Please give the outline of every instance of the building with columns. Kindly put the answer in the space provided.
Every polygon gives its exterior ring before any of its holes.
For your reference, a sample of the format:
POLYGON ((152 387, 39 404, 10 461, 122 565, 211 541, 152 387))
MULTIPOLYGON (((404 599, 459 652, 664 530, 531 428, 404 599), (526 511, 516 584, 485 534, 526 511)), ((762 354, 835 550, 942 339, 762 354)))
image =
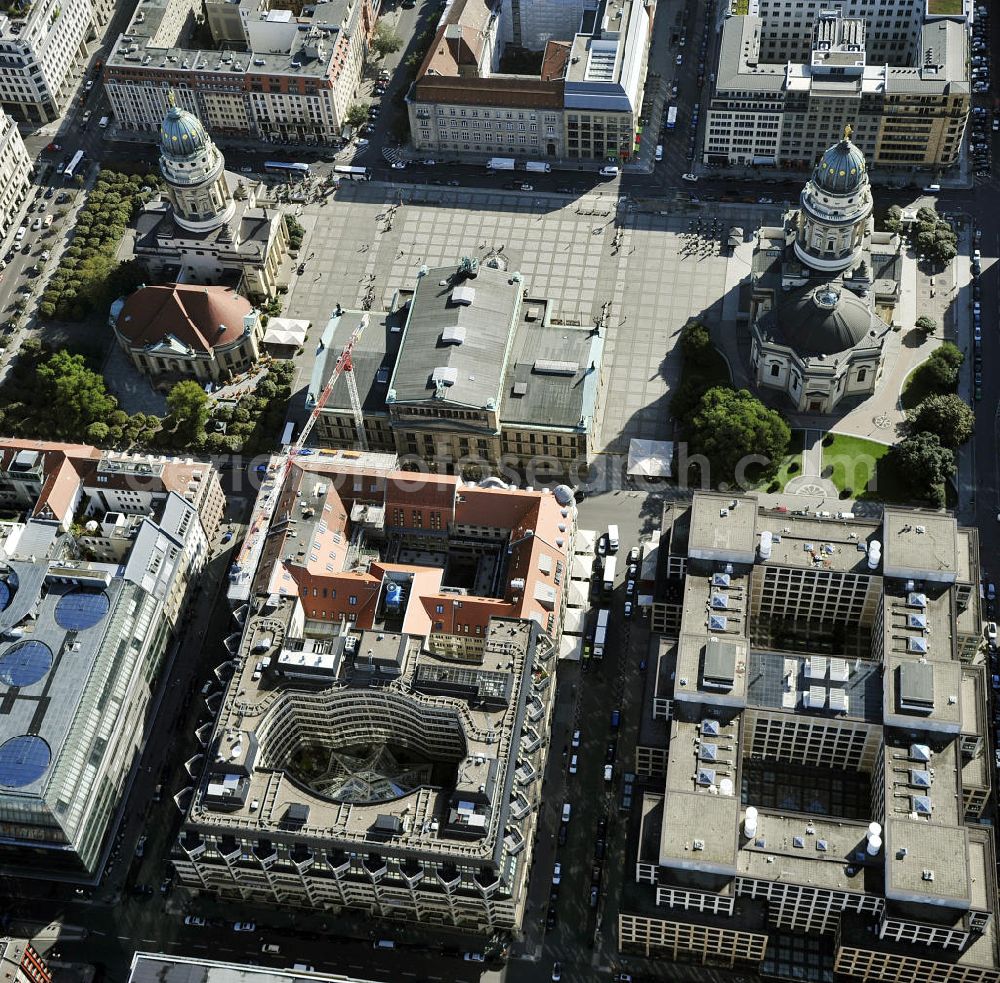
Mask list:
POLYGON ((179 108, 171 94, 170 105, 160 129, 160 170, 167 187, 166 197, 148 204, 137 221, 135 254, 154 280, 191 284, 226 284, 255 300, 274 296, 279 286, 287 282, 286 257, 289 237, 281 211, 256 205, 257 184, 226 170, 224 158, 196 115, 179 108))
POLYGON ((258 358, 264 330, 259 312, 244 298, 228 287, 168 284, 141 287, 126 299, 119 299, 112 306, 110 320, 117 340, 137 370, 151 376, 155 382, 168 387, 175 382, 190 379, 200 382, 222 382, 251 368, 258 358))
POLYGON ((851 126, 847 126, 842 140, 826 151, 800 195, 799 207, 785 213, 782 226, 761 228, 754 248, 749 315, 752 337, 751 362, 756 384, 762 390, 783 391, 798 412, 831 413, 845 399, 862 399, 873 394, 881 373, 884 346, 890 327, 879 312, 894 307, 899 295, 900 243, 896 235, 874 232, 873 203, 865 157, 851 139, 851 126))

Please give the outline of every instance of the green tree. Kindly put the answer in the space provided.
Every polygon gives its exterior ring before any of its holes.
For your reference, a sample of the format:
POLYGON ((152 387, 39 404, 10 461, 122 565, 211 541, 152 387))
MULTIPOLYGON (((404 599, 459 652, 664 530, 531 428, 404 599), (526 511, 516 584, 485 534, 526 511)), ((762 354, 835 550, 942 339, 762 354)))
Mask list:
POLYGON ((938 325, 936 320, 926 315, 920 315, 915 322, 915 327, 928 334, 934 333, 937 329, 938 325))
POLYGON ((916 407, 910 421, 912 430, 916 432, 926 432, 937 435, 942 445, 949 448, 956 448, 970 439, 974 431, 975 415, 967 403, 955 393, 928 396, 916 407))
POLYGON ((368 118, 368 113, 364 106, 356 103, 350 106, 345 116, 345 120, 348 125, 355 127, 362 125, 368 118))
POLYGON ((887 231, 897 233, 901 231, 902 227, 902 208, 897 205, 893 205, 888 208, 884 223, 884 227, 887 231))
POLYGON ((888 456, 898 472, 907 483, 914 496, 927 500, 938 507, 944 503, 943 483, 955 472, 955 460, 953 452, 942 444, 937 434, 921 431, 906 438, 891 449, 888 456))
POLYGON ((117 406, 116 400, 106 392, 103 377, 87 367, 82 355, 71 355, 62 349, 39 365, 36 371, 38 385, 35 399, 40 420, 48 431, 47 436, 78 440, 85 438, 87 428, 93 423, 105 421, 117 406))
POLYGON ((959 370, 964 360, 964 355, 958 347, 950 342, 945 342, 932 353, 920 371, 927 373, 927 378, 931 385, 943 392, 954 391, 957 385, 959 370))
POLYGON ((104 444, 108 438, 110 430, 109 426, 105 423, 99 421, 90 424, 86 430, 86 434, 88 441, 98 445, 104 444))
POLYGON ((371 49, 380 58, 397 51, 402 47, 403 41, 399 34, 395 32, 391 26, 384 21, 380 21, 376 26, 370 45, 371 49))
POLYGON ((707 457, 712 468, 710 479, 716 487, 723 481, 728 483, 745 477, 746 457, 755 456, 765 459, 755 464, 764 477, 772 475, 787 452, 791 435, 788 425, 779 413, 768 408, 747 390, 734 390, 724 387, 714 387, 703 395, 688 424, 687 433, 691 452, 707 457))
POLYGON ((204 439, 204 428, 209 416, 208 397, 201 385, 193 380, 178 382, 170 391, 167 397, 167 404, 174 422, 177 437, 187 443, 193 443, 204 439))

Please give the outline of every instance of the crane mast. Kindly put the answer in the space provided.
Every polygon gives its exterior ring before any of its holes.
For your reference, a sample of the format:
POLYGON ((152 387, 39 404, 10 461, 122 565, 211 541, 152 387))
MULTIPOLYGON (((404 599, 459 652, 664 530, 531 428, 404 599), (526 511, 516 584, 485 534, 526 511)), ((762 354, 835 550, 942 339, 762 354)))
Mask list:
POLYGON ((329 380, 317 398, 308 419, 295 443, 285 452, 283 461, 279 461, 280 474, 276 477, 266 500, 257 511, 233 566, 234 571, 250 575, 245 569, 246 561, 272 521, 277 502, 295 457, 302 451, 306 441, 329 398, 338 379, 346 373, 352 411, 360 448, 367 451, 362 411, 351 360, 352 351, 369 324, 370 316, 366 311, 342 349, 329 380))

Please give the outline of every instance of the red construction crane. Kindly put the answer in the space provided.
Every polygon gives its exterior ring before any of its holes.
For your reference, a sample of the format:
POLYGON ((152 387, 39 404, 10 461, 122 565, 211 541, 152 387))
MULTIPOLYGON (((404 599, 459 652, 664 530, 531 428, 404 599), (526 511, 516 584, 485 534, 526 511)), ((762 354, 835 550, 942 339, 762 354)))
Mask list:
POLYGON ((272 520, 277 502, 296 456, 300 454, 309 435, 341 375, 346 374, 359 445, 362 450, 367 450, 363 417, 351 360, 353 350, 369 323, 369 314, 365 312, 341 351, 329 380, 317 398, 309 417, 298 438, 285 452, 285 459, 266 500, 256 513, 234 564, 234 574, 248 576, 253 572, 246 569, 246 563, 260 537, 265 534, 272 520))

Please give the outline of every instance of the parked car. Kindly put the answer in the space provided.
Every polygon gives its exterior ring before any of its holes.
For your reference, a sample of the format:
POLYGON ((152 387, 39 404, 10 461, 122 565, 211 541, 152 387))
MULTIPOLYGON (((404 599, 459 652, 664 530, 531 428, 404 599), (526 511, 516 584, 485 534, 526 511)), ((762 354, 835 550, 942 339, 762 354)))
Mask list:
POLYGON ((255 931, 256 927, 255 923, 251 921, 246 922, 235 922, 232 929, 237 932, 243 932, 247 933, 255 931))
POLYGON ((184 918, 184 924, 190 926, 203 927, 207 924, 205 918, 193 915, 189 915, 184 918))
POLYGON ((987 623, 985 630, 986 638, 989 644, 995 647, 997 642, 998 631, 996 622, 991 621, 987 623))
POLYGON ((554 865, 552 877, 552 885, 558 886, 561 882, 561 863, 557 861, 554 865))

